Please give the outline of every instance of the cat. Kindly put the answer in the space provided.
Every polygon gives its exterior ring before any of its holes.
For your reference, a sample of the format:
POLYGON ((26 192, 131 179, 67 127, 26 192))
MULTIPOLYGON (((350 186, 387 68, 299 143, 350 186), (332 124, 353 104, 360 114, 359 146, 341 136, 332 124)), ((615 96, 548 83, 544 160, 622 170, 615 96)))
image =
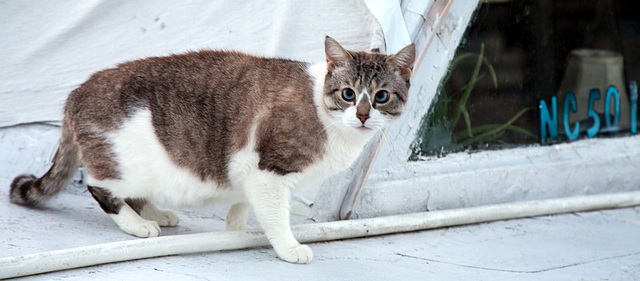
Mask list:
POLYGON ((37 207, 62 190, 70 181, 80 165, 86 166, 88 190, 102 208, 124 232, 140 237, 154 237, 160 234, 160 226, 176 226, 179 218, 171 212, 158 209, 152 202, 176 206, 195 206, 219 202, 231 204, 225 223, 227 231, 247 229, 246 218, 251 207, 279 258, 292 263, 309 263, 313 258, 312 250, 295 239, 290 229, 289 214, 290 191, 297 187, 320 181, 349 167, 375 133, 382 131, 401 115, 406 105, 416 49, 412 43, 393 55, 370 52, 345 50, 336 40, 327 36, 324 41, 326 62, 315 64, 284 59, 258 57, 238 52, 206 50, 130 61, 96 73, 72 92, 65 105, 58 151, 51 168, 40 178, 26 174, 17 176, 10 185, 10 201, 17 204, 37 207))

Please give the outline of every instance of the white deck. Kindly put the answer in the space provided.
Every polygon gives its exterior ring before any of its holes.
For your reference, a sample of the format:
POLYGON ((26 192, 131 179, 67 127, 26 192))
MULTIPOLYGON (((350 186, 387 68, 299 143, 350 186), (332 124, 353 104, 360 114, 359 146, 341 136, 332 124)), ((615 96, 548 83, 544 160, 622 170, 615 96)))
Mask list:
MULTIPOLYGON (((640 207, 514 220, 371 238, 311 244, 316 258, 310 265, 293 265, 280 261, 270 248, 165 257, 104 265, 27 277, 23 280, 314 280, 640 280, 640 207)), ((138 239, 121 232, 85 190, 71 185, 42 209, 33 209, 10 204, 8 198, 8 186, 14 175, 23 172, 43 173, 52 144, 57 140, 57 130, 42 124, 0 129, 0 187, 0 225, 0 258, 119 241, 138 239)), ((178 210, 181 221, 177 227, 163 229, 164 236, 211 231, 223 231, 226 206, 218 206, 201 210, 178 210)), ((294 216, 293 223, 312 223, 301 216, 294 216)))

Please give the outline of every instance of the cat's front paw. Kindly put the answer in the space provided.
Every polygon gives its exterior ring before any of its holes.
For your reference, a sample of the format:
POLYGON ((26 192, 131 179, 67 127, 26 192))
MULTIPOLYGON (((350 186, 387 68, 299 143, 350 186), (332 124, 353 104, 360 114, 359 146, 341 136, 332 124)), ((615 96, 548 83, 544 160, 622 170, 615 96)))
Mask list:
POLYGON ((137 236, 141 238, 147 238, 156 237, 160 236, 161 230, 160 232, 160 227, 157 222, 153 221, 146 221, 140 224, 130 226, 128 230, 123 230, 132 235, 137 236))
POLYGON ((130 224, 119 225, 122 230, 130 234, 141 238, 145 238, 158 237, 161 232, 160 227, 156 221, 151 221, 145 220, 138 223, 128 223, 130 224))
POLYGON ((153 221, 144 220, 137 223, 118 224, 119 227, 125 232, 137 237, 144 238, 157 237, 161 234, 160 227, 157 222, 153 221))
POLYGON ((126 205, 125 205, 118 214, 112 215, 111 216, 114 221, 119 227, 122 230, 127 233, 141 238, 156 237, 160 235, 161 231, 158 222, 150 220, 147 220, 141 217, 132 209, 126 205))
POLYGON ((309 246, 299 244, 298 245, 286 249, 278 250, 276 249, 279 257, 283 260, 292 263, 298 263, 303 264, 310 263, 313 258, 313 252, 309 246))
POLYGON ((159 236, 161 232, 160 227, 156 221, 149 221, 142 224, 139 229, 141 235, 137 235, 137 236, 145 238, 157 237, 159 236))

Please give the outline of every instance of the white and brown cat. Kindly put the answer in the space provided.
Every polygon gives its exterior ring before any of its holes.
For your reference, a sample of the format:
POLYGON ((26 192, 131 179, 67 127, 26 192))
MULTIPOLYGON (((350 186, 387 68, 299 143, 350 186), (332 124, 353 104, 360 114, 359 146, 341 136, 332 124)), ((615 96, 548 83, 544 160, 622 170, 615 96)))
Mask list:
POLYGON ((80 165, 86 165, 88 189, 102 208, 124 232, 140 237, 154 237, 160 234, 160 226, 175 226, 179 220, 173 213, 157 209, 152 202, 164 205, 195 206, 219 202, 232 204, 226 219, 227 230, 248 229, 245 222, 250 206, 280 259, 295 263, 309 263, 312 259, 312 249, 297 242, 290 229, 289 214, 290 191, 297 187, 322 180, 350 166, 373 135, 383 130, 402 113, 408 98, 409 81, 415 57, 415 47, 410 45, 393 55, 346 50, 328 36, 325 40, 326 63, 314 64, 283 59, 258 57, 236 52, 210 50, 132 61, 96 73, 70 94, 65 106, 59 148, 53 166, 40 178, 30 175, 20 175, 11 182, 10 196, 12 203, 38 206, 65 188, 80 165))

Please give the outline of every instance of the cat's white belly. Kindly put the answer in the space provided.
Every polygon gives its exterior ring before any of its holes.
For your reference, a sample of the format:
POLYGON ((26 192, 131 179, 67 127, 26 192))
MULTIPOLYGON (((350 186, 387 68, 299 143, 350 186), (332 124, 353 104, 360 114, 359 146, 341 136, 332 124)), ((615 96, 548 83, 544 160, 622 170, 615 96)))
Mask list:
POLYGON ((115 196, 121 198, 147 198, 159 204, 164 204, 176 206, 197 206, 216 202, 235 203, 244 200, 242 190, 234 189, 227 185, 221 185, 212 180, 202 181, 200 177, 182 167, 177 166, 170 158, 155 134, 152 124, 150 111, 145 109, 137 112, 117 131, 108 137, 119 164, 120 180, 95 180, 89 174, 88 181, 89 185, 106 188, 115 196))

